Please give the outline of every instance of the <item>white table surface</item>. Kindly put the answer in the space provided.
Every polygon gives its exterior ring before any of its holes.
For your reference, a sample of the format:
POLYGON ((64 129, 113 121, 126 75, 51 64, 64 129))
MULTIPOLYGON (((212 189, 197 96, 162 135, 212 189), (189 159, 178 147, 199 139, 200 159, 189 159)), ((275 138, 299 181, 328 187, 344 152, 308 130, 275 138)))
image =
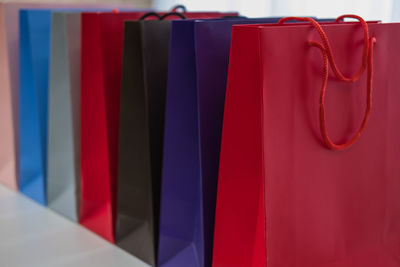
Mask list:
POLYGON ((3 267, 65 267, 69 266, 78 267, 148 267, 148 265, 106 241, 82 227, 70 221, 50 210, 37 204, 20 194, 0 185, 0 266, 3 267))

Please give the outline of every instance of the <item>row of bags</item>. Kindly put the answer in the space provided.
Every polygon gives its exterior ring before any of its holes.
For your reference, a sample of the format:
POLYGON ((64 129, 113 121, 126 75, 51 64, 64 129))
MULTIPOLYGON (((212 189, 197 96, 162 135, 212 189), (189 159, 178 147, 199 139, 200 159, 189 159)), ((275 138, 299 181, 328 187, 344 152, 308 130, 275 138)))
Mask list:
MULTIPOLYGON (((13 130, 17 149, 4 156, 11 162, 15 161, 17 174, 9 172, 3 176, 1 181, 36 201, 83 225, 111 242, 115 243, 152 266, 157 264, 156 257, 160 255, 159 265, 173 264, 175 255, 189 245, 193 233, 186 233, 185 239, 165 240, 163 247, 158 254, 160 216, 161 168, 163 155, 164 123, 169 50, 172 33, 172 19, 215 19, 204 25, 204 31, 212 28, 214 23, 223 22, 223 37, 216 40, 224 54, 224 75, 219 75, 225 85, 230 39, 231 19, 239 19, 237 12, 177 12, 176 8, 168 12, 159 13, 130 10, 124 7, 112 11, 109 7, 94 8, 65 5, 62 9, 49 9, 48 5, 31 5, 2 3, 4 28, 11 26, 17 28, 4 34, 8 64, 15 63, 11 58, 18 54, 19 60, 16 85, 17 95, 11 85, 1 88, 11 96, 2 102, 15 109, 7 119, 16 125, 6 130, 13 130), (19 50, 14 51, 9 48, 17 46, 19 50)), ((190 232, 203 232, 204 223, 213 223, 215 204, 215 192, 210 192, 205 196, 200 195, 199 172, 192 182, 192 188, 181 187, 184 191, 191 190, 195 197, 195 203, 179 199, 183 216, 188 208, 196 220, 195 225, 191 222, 193 218, 176 218, 176 232, 189 221, 190 232), (204 211, 208 217, 203 224, 201 202, 211 194, 214 203, 204 211)), ((193 254, 181 266, 210 263, 213 230, 207 229, 196 241, 196 250, 201 249, 207 251, 193 254)), ((192 33, 179 30, 180 40, 192 35, 197 24, 207 20, 188 20, 192 33)), ((275 22, 277 19, 263 19, 258 22, 275 22)), ((217 169, 212 178, 216 188, 217 169)), ((210 35, 205 32, 204 41, 210 35)))
POLYGON ((217 19, 158 21, 163 14, 140 12, 64 12, 24 10, 20 12, 19 135, 19 191, 76 221, 152 265, 167 266, 305 266, 399 266, 400 216, 400 168, 397 163, 400 158, 400 133, 399 78, 400 53, 396 52, 400 44, 400 25, 364 21, 355 15, 359 22, 317 21, 309 18, 287 18, 301 23, 285 24, 277 18, 258 19, 226 18, 238 14, 202 13, 185 13, 172 16, 217 19), (156 21, 137 20, 144 15, 156 21))

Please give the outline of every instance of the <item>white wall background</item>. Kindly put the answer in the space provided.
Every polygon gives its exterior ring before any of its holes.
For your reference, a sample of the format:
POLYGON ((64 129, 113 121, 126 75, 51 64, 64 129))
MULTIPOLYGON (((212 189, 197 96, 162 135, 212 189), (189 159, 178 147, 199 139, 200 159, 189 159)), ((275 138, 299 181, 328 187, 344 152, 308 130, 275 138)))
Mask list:
POLYGON ((131 3, 138 8, 146 8, 151 7, 161 10, 168 10, 173 6, 179 4, 185 5, 189 11, 202 10, 239 11, 242 15, 250 17, 283 16, 314 16, 322 18, 333 18, 343 14, 354 14, 361 15, 364 19, 375 20, 381 20, 385 22, 400 22, 400 0, 7 0, 10 1, 36 2, 50 2, 54 1, 61 2, 122 2, 131 3))
POLYGON ((356 14, 361 16, 365 19, 374 20, 381 20, 385 22, 396 21, 400 21, 400 0, 153 0, 152 4, 154 8, 165 10, 176 4, 184 4, 190 10, 213 10, 228 11, 237 10, 243 15, 251 17, 280 16, 304 16, 331 17, 336 17, 343 14, 356 14))
POLYGON ((151 0, 0 0, 0 1, 15 2, 29 3, 36 2, 40 3, 41 2, 47 2, 68 3, 75 2, 88 3, 92 3, 96 2, 109 3, 116 2, 132 4, 133 7, 138 8, 150 8, 151 6, 151 0))

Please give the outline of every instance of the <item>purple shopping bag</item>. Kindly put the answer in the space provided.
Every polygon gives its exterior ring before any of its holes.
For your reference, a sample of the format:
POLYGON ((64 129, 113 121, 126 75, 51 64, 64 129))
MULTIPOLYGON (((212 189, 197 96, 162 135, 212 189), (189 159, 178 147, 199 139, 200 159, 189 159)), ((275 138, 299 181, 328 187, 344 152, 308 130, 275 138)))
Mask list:
POLYGON ((227 74, 228 68, 232 25, 238 24, 271 23, 277 22, 279 18, 249 19, 235 18, 237 19, 172 21, 166 108, 162 184, 159 245, 158 262, 160 267, 204 267, 211 266, 212 247, 220 146, 227 74))

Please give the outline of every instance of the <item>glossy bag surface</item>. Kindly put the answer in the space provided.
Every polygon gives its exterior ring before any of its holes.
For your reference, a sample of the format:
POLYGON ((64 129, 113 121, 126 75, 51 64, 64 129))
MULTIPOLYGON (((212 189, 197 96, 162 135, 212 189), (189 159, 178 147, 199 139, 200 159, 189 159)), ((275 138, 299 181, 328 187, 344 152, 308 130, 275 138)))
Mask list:
POLYGON ((45 9, 32 9, 20 10, 20 31, 19 48, 20 52, 19 77, 19 119, 18 123, 19 127, 19 188, 21 192, 33 199, 42 204, 47 204, 46 197, 47 162, 48 114, 49 67, 50 59, 51 25, 52 14, 54 11, 67 12, 76 12, 82 10, 97 10, 95 5, 66 4, 64 5, 54 5, 61 8, 45 9))
POLYGON ((161 196, 159 266, 211 266, 212 247, 214 226, 220 143, 221 136, 227 74, 228 70, 232 24, 271 23, 277 22, 278 18, 254 19, 247 19, 237 18, 235 19, 176 21, 172 23, 166 106, 161 196))
MULTIPOLYGON (((159 234, 160 192, 161 184, 161 174, 163 151, 164 121, 165 115, 165 99, 167 80, 171 21, 128 21, 125 26, 124 60, 121 101, 119 153, 117 237, 117 244, 128 251, 152 265, 156 265, 159 234)), ((193 18, 222 17, 225 13, 211 12, 209 13, 183 13, 184 17, 193 18)), ((174 15, 167 18, 174 19, 174 15)))
POLYGON ((41 204, 46 205, 46 190, 47 140, 47 115, 49 58, 51 10, 22 10, 20 13, 20 66, 19 99, 20 103, 19 108, 19 155, 20 159, 19 164, 19 189, 23 193, 41 204))
POLYGON ((118 150, 119 116, 119 110, 122 62, 123 34, 124 21, 138 19, 146 12, 128 12, 124 13, 82 13, 81 23, 82 27, 81 69, 81 168, 80 221, 83 225, 111 242, 114 242, 114 227, 116 198, 118 150))
POLYGON ((47 183, 47 192, 48 206, 59 213, 74 221, 78 221, 78 211, 80 180, 80 95, 80 78, 81 16, 80 12, 74 13, 55 12, 52 14, 49 85, 49 99, 48 103, 49 107, 48 136, 47 183))
MULTIPOLYGON (((47 197, 49 207, 61 214, 74 221, 78 221, 80 197, 81 178, 80 171, 80 115, 81 69, 81 11, 76 11, 72 12, 52 12, 51 26, 49 86, 49 95, 48 106, 49 110, 48 121, 48 135, 47 148, 48 152, 47 165, 47 197)), ((125 6, 118 4, 100 4, 82 11, 88 12, 111 11, 111 7, 118 7, 125 8, 125 6)))
MULTIPOLYGON (((376 38, 376 45, 373 49, 372 100, 372 110, 365 130, 354 144, 346 150, 334 151, 327 148, 321 136, 319 123, 320 95, 324 75, 323 60, 319 48, 307 45, 309 41, 321 41, 317 31, 309 25, 259 26, 234 26, 231 53, 222 139, 215 232, 213 267, 253 266, 346 267, 400 266, 400 203, 397 199, 400 193, 400 168, 398 164, 400 145, 398 137, 400 133, 400 106, 396 104, 400 94, 399 86, 400 76, 396 74, 400 66, 400 55, 397 51, 400 44, 400 24, 388 24, 372 23, 369 27, 370 36, 376 38)), ((357 131, 366 110, 367 88, 367 73, 363 74, 360 79, 352 83, 340 81, 330 70, 325 99, 326 119, 330 136, 335 142, 345 142, 357 131)), ((348 76, 354 75, 363 57, 363 32, 359 23, 341 23, 321 26, 328 36, 338 67, 348 76)))
MULTIPOLYGON (((0 46, 0 59, 1 63, 0 72, 2 83, 0 87, 1 100, 1 105, 0 120, 2 137, 0 141, 0 181, 12 189, 16 189, 19 175, 19 62, 20 21, 19 14, 20 10, 25 9, 38 9, 84 7, 96 7, 100 4, 89 4, 53 3, 29 3, 4 1, 0 3, 0 33, 3 41, 0 46)), ((108 4, 102 4, 104 7, 108 4)))

